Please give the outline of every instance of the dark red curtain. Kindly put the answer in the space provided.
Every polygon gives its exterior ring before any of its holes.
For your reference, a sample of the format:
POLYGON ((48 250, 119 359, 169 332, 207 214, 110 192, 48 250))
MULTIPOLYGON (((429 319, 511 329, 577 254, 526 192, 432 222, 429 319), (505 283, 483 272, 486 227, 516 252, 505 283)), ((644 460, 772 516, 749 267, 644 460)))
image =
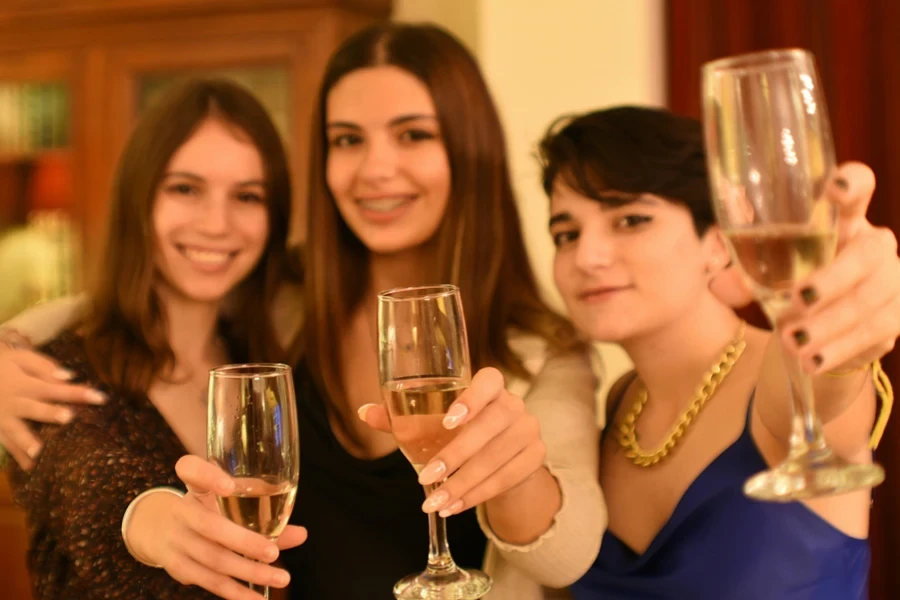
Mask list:
MULTIPOLYGON (((873 167, 879 184, 868 216, 873 222, 900 231, 900 134, 900 0, 667 0, 667 53, 669 105, 674 112, 700 117, 700 66, 708 60, 739 53, 770 48, 805 47, 815 53, 826 93, 839 161, 859 160, 873 167)), ((874 600, 895 600, 900 598, 900 569, 896 567, 900 552, 900 425, 900 414, 894 415, 876 457, 887 470, 887 481, 876 490, 872 526, 873 565, 870 597, 874 600)), ((885 370, 900 389, 900 365, 893 353, 883 361, 885 370)))

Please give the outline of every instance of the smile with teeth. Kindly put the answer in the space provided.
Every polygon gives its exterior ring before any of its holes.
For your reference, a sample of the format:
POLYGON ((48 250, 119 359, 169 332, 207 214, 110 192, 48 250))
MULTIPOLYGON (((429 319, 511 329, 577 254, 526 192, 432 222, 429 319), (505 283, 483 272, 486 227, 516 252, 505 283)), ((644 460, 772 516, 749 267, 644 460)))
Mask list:
POLYGON ((413 201, 415 196, 399 196, 395 197, 386 197, 384 198, 359 200, 360 205, 363 209, 376 212, 387 213, 413 201))
POLYGON ((222 251, 182 246, 178 246, 181 253, 187 258, 192 261, 200 264, 214 266, 223 265, 236 255, 238 251, 222 251))

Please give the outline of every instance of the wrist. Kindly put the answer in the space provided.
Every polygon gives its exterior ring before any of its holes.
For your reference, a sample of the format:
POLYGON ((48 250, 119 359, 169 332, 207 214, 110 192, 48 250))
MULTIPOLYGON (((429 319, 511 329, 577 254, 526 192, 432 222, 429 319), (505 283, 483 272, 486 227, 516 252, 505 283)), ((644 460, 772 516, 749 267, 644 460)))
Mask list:
POLYGON ((499 538, 508 543, 523 544, 532 542, 550 529, 562 505, 562 493, 559 483, 546 466, 542 466, 531 476, 509 490, 485 502, 485 517, 490 527, 499 538))
POLYGON ((124 545, 133 558, 144 565, 156 568, 161 568, 160 564, 150 558, 152 553, 148 549, 141 534, 143 530, 142 524, 150 522, 158 523, 158 519, 148 519, 147 517, 153 514, 157 514, 156 508, 162 503, 169 503, 183 497, 184 493, 172 487, 158 487, 149 489, 135 497, 128 506, 123 516, 121 532, 124 545))
POLYGON ((4 346, 8 349, 14 350, 19 349, 32 349, 32 344, 29 338, 14 328, 8 327, 0 327, 0 345, 4 346))

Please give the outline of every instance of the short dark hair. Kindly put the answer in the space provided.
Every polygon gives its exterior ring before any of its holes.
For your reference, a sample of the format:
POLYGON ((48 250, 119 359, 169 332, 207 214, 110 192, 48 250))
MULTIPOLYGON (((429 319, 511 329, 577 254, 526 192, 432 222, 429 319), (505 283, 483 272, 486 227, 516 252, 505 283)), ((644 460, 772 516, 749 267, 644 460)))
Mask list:
POLYGON ((559 179, 578 193, 605 203, 620 204, 629 201, 627 196, 651 194, 682 204, 691 212, 696 231, 700 236, 715 222, 710 195, 701 124, 697 120, 673 114, 661 109, 633 106, 619 106, 575 116, 562 117, 552 124, 540 144, 543 186, 548 197, 559 179))

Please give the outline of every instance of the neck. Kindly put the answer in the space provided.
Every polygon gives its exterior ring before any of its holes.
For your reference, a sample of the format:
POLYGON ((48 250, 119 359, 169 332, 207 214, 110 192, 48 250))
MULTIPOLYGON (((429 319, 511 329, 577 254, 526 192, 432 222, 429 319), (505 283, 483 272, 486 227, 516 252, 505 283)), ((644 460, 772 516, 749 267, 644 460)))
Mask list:
POLYGON ((379 292, 393 288, 417 286, 429 283, 445 283, 430 281, 429 272, 433 270, 434 262, 433 257, 435 252, 429 247, 420 247, 406 252, 387 255, 381 255, 371 254, 369 261, 369 285, 368 296, 373 299, 379 292))
POLYGON ((176 361, 176 371, 182 368, 216 361, 217 336, 217 325, 219 313, 219 302, 199 302, 188 299, 163 284, 156 288, 165 311, 167 322, 167 337, 176 361))
POLYGON ((740 320, 730 308, 722 304, 709 294, 702 301, 679 319, 652 331, 625 341, 622 345, 635 365, 635 369, 655 402, 668 402, 681 406, 694 392, 701 378, 719 358, 723 350, 735 336, 739 328, 740 320))

